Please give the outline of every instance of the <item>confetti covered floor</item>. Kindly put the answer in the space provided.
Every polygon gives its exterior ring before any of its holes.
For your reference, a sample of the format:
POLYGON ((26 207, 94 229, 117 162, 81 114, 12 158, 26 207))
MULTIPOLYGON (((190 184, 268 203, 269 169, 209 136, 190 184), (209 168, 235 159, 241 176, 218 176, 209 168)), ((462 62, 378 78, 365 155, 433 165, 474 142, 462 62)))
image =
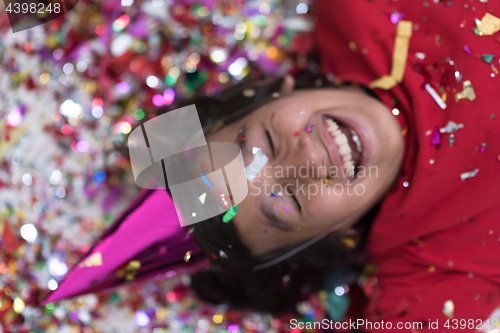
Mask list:
MULTIPOLYGON (((40 26, 13 34, 4 11, 0 10, 0 182, 0 317, 4 332, 210 332, 284 331, 287 320, 262 314, 237 312, 222 306, 209 306, 198 301, 189 289, 189 278, 185 276, 165 281, 157 281, 96 295, 90 295, 41 307, 40 303, 50 290, 54 290, 65 274, 139 191, 132 179, 129 162, 116 148, 124 143, 126 136, 137 121, 153 115, 155 108, 196 93, 212 94, 255 72, 281 74, 293 68, 308 66, 307 54, 310 50, 310 5, 307 1, 137 0, 80 1, 66 16, 40 26)), ((305 303, 302 307, 309 317, 320 318, 325 314, 316 307, 305 303)))

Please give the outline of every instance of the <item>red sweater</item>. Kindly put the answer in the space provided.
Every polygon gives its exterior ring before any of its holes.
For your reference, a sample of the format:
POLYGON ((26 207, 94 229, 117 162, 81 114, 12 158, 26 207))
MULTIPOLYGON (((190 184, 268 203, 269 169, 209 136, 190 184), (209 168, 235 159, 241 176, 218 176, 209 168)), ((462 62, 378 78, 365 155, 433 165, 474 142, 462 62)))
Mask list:
MULTIPOLYGON (((465 331, 474 331, 480 320, 486 320, 500 303, 500 82, 495 69, 500 69, 498 58, 489 63, 482 59, 483 54, 494 54, 500 50, 500 32, 490 36, 479 36, 474 33, 475 19, 480 19, 488 12, 500 18, 500 2, 495 0, 482 3, 478 0, 446 1, 415 1, 319 0, 316 7, 317 25, 316 35, 323 70, 345 81, 357 82, 368 86, 375 79, 390 74, 396 27, 391 21, 390 14, 403 12, 405 19, 414 23, 403 81, 390 90, 374 89, 376 93, 390 109, 396 108, 401 111, 397 117, 405 132, 405 155, 401 171, 393 188, 383 201, 380 214, 374 222, 368 242, 370 261, 377 266, 377 283, 364 314, 365 319, 390 321, 395 326, 398 321, 424 322, 423 332, 446 332, 444 325, 449 317, 459 319, 476 320, 465 331), (450 148, 448 133, 442 133, 442 145, 431 145, 432 133, 436 127, 445 127, 449 120, 465 126, 454 133, 455 140, 450 148), (426 81, 441 95, 440 88, 447 93, 447 108, 443 111, 424 88, 426 81), (473 102, 467 99, 455 100, 455 93, 462 91, 465 80, 470 80, 477 96, 473 102), (442 310, 447 301, 453 301, 454 313, 446 316, 442 310), (460 174, 479 169, 475 177, 461 180, 460 174), (439 330, 426 328, 429 321, 439 320, 439 330), (455 78, 455 70, 464 76, 459 83, 455 78)), ((449 320, 450 328, 457 321, 449 320)))

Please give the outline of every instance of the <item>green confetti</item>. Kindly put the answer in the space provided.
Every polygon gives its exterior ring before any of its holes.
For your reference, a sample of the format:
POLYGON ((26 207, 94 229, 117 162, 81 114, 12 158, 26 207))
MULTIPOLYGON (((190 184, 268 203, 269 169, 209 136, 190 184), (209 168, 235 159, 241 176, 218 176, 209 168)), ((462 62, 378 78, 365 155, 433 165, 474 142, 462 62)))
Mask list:
POLYGON ((235 217, 237 213, 237 208, 236 206, 232 206, 232 208, 227 211, 223 217, 222 220, 224 223, 227 223, 235 217))
POLYGON ((487 63, 491 63, 493 61, 494 57, 494 55, 487 54, 483 54, 482 57, 483 61, 485 61, 487 63))
POLYGON ((142 120, 144 118, 145 114, 143 110, 141 109, 136 109, 134 112, 134 118, 137 120, 142 120))

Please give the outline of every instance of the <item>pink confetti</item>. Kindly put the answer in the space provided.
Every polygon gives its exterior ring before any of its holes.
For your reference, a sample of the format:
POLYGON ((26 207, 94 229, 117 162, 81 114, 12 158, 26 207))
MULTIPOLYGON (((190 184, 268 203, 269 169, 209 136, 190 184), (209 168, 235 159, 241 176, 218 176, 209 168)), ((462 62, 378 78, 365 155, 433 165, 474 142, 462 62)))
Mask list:
POLYGON ((431 145, 436 146, 441 145, 442 141, 440 132, 438 127, 436 125, 436 127, 432 135, 431 144, 431 145))
POLYGON ((306 126, 304 130, 305 130, 305 132, 309 133, 313 130, 308 126, 306 126))
POLYGON ((288 208, 290 207, 286 206, 284 207, 285 211, 288 211, 290 209, 288 208))
POLYGON ((390 20, 392 24, 397 24, 404 16, 404 12, 393 12, 390 16, 390 20))
POLYGON ((470 50, 468 45, 464 45, 463 47, 464 51, 470 55, 472 54, 472 51, 470 50))

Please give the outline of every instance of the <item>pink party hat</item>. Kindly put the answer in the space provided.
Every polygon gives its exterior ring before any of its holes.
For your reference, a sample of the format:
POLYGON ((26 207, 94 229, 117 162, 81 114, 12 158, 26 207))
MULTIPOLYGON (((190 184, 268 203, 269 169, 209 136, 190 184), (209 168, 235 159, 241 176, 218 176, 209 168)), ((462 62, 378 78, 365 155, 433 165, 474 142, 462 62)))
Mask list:
POLYGON ((157 190, 144 190, 141 194, 127 210, 100 238, 91 249, 70 271, 56 290, 49 294, 43 304, 49 303, 83 294, 98 292, 117 287, 129 282, 141 281, 155 277, 165 278, 185 273, 191 273, 209 269, 209 262, 197 244, 193 236, 189 233, 190 227, 181 227, 172 198, 165 189, 157 190))

